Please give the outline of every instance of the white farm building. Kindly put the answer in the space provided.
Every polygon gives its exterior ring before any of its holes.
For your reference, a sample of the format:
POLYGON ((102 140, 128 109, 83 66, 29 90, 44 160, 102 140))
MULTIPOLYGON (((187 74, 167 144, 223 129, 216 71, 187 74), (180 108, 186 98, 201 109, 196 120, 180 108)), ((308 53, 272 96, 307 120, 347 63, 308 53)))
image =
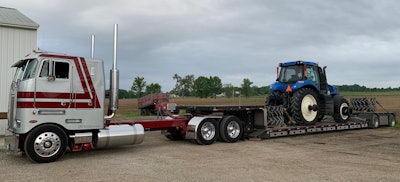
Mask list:
POLYGON ((7 122, 7 112, 9 88, 12 78, 14 75, 14 69, 11 69, 11 65, 18 60, 22 58, 28 53, 32 52, 32 50, 37 49, 37 30, 39 25, 21 13, 17 10, 12 8, 0 7, 0 64, 1 62, 0 71, 0 135, 4 135, 6 130, 7 122))

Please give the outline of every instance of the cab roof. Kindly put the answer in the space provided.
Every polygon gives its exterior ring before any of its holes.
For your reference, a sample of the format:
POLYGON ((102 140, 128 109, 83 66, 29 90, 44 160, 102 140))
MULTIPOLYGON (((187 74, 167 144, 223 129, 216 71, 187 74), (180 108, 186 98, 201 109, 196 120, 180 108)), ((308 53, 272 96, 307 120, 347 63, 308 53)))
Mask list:
POLYGON ((298 65, 305 65, 318 66, 318 63, 306 61, 299 60, 297 61, 293 61, 281 63, 280 62, 279 66, 284 67, 298 65))

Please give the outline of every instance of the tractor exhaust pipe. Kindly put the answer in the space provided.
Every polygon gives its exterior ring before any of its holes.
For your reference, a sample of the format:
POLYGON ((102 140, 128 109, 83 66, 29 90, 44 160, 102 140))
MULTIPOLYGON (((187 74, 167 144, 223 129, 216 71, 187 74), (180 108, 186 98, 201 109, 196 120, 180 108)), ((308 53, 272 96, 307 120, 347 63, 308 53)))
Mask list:
POLYGON ((119 81, 119 71, 117 68, 117 40, 118 28, 118 24, 115 24, 114 27, 114 41, 113 60, 113 65, 111 70, 110 71, 110 98, 108 112, 106 117, 105 115, 105 119, 109 119, 113 118, 118 108, 118 101, 119 81))

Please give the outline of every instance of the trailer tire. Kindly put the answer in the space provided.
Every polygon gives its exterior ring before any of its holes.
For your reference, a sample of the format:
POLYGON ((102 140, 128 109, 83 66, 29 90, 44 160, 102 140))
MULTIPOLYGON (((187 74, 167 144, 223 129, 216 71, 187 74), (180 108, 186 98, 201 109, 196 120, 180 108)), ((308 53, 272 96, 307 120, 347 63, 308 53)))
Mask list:
POLYGON ((242 123, 239 118, 238 118, 235 116, 225 116, 221 121, 219 129, 220 129, 220 139, 225 142, 229 143, 233 143, 238 141, 242 136, 243 130, 242 123))
POLYGON ((55 125, 41 125, 31 131, 27 136, 24 143, 25 152, 28 158, 33 161, 40 163, 46 163, 53 162, 62 156, 63 156, 66 151, 67 147, 68 139, 66 134, 63 129, 55 125))
POLYGON ((291 105, 290 110, 292 115, 297 123, 297 124, 302 125, 314 125, 319 119, 319 100, 316 93, 310 88, 303 88, 294 93, 294 94, 291 100, 291 105))
POLYGON ((393 114, 392 113, 389 117, 389 125, 390 127, 394 127, 396 124, 396 120, 393 114))
POLYGON ((380 127, 380 123, 379 118, 377 115, 373 114, 371 118, 371 120, 369 124, 371 126, 368 128, 375 129, 380 127))
POLYGON ((349 121, 350 117, 350 106, 348 101, 344 98, 340 96, 335 96, 334 99, 334 112, 333 117, 336 123, 345 123, 349 121))
POLYGON ((216 138, 217 140, 218 132, 217 125, 215 124, 215 120, 211 119, 204 119, 203 122, 202 120, 198 126, 197 136, 196 139, 196 143, 203 145, 209 145, 215 142, 216 138))

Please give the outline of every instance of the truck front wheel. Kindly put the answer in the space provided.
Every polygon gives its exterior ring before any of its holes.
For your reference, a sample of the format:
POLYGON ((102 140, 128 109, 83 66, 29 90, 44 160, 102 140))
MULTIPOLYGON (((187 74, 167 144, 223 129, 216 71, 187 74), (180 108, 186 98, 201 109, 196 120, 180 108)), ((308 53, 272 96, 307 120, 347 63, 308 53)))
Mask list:
POLYGON ((236 142, 241 138, 242 134, 242 127, 241 122, 237 117, 233 116, 228 116, 223 118, 220 124, 220 139, 225 142, 232 143, 236 142))
POLYGON ((62 156, 66 151, 68 139, 66 133, 59 127, 55 125, 42 125, 32 130, 27 136, 24 143, 24 147, 27 157, 31 160, 36 162, 43 163, 53 162, 62 156))

